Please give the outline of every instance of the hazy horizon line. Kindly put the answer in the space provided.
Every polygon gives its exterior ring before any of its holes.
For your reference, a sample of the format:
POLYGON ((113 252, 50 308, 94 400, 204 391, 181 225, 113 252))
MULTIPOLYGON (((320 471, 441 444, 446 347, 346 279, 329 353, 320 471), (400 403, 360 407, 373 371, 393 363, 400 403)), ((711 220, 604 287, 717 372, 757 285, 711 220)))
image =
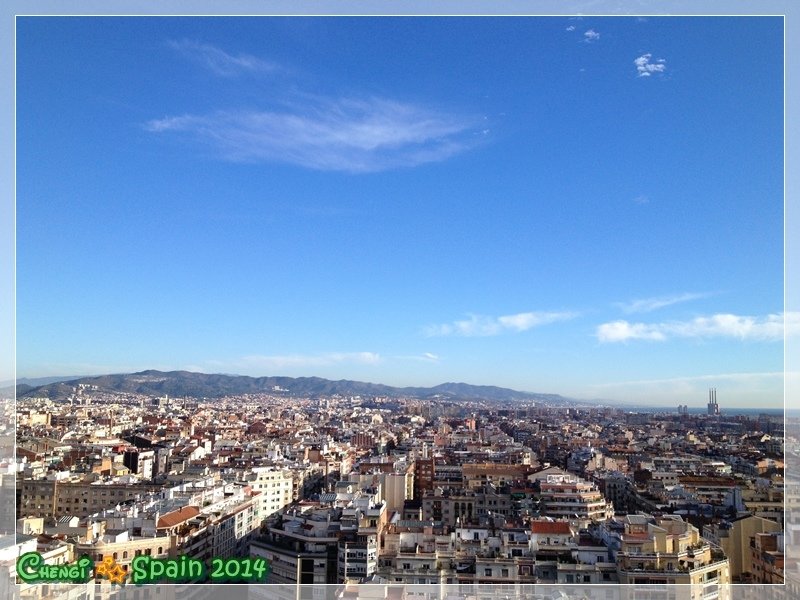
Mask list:
MULTIPOLYGON (((133 371, 117 371, 97 374, 81 375, 30 377, 19 377, 13 380, 0 381, 0 389, 14 388, 21 382, 33 382, 34 387, 82 379, 118 375, 129 375, 151 371, 156 371, 161 373, 180 372, 207 375, 220 375, 230 377, 247 377, 255 379, 269 377, 293 379, 310 378, 317 378, 332 381, 351 381, 399 389, 408 388, 426 388, 431 389, 445 384, 467 385, 478 387, 495 387, 532 395, 551 395, 578 402, 585 402, 601 406, 610 406, 617 405, 634 408, 673 410, 672 406, 665 404, 662 399, 651 403, 639 400, 616 400, 612 398, 582 397, 568 395, 558 392, 531 391, 495 384, 474 384, 463 381, 450 380, 433 385, 395 385, 343 378, 333 379, 311 375, 300 376, 278 375, 244 375, 236 373, 213 372, 185 369, 176 369, 164 370, 156 368, 149 368, 133 371)), ((786 413, 787 409, 785 402, 781 405, 753 406, 732 405, 721 409, 723 414, 732 410, 756 410, 760 409, 773 411, 782 410, 786 413)), ((705 408, 705 403, 689 404, 684 401, 679 405, 686 405, 691 412, 701 411, 705 408)))

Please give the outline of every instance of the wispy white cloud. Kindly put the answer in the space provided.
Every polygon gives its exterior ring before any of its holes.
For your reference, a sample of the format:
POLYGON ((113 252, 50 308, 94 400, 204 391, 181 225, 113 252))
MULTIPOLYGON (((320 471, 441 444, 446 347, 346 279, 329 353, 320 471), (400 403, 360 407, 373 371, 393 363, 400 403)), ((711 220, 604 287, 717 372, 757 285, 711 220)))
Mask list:
POLYGON ((566 27, 566 31, 570 32, 575 31, 576 27, 573 25, 569 25, 571 26, 566 27))
POLYGON ((572 319, 579 315, 573 312, 526 312, 517 314, 497 317, 474 315, 469 315, 468 319, 456 321, 452 323, 429 326, 425 328, 425 334, 430 337, 455 335, 467 337, 490 336, 506 333, 516 333, 526 331, 532 328, 550 323, 572 319))
POLYGON ((634 300, 627 303, 615 303, 619 307, 626 313, 639 313, 650 312, 662 308, 676 304, 709 297, 712 294, 708 292, 697 293, 688 292, 684 293, 665 296, 634 300))
POLYGON ((649 203, 649 197, 645 195, 640 195, 636 197, 635 197, 633 201, 637 204, 645 204, 649 203))
POLYGON ((604 323, 598 326, 596 334, 598 338, 601 342, 614 342, 627 341, 633 339, 655 340, 660 341, 666 339, 666 335, 659 329, 659 326, 648 325, 641 323, 632 323, 622 320, 612 322, 604 323))
POLYGON ((265 373, 269 370, 284 369, 300 369, 314 367, 323 367, 348 364, 361 365, 376 365, 381 363, 382 359, 379 354, 371 352, 337 352, 309 355, 298 354, 280 355, 251 355, 227 361, 208 361, 206 366, 216 369, 224 369, 228 371, 259 372, 265 373))
MULTIPOLYGON (((134 364, 118 364, 83 362, 65 362, 36 364, 35 370, 21 366, 17 369, 16 377, 20 378, 71 377, 98 376, 96 375, 131 373, 147 369, 153 369, 163 371, 170 371, 176 368, 174 364, 156 364, 150 363, 145 366, 134 364)), ((14 373, 9 378, 13 383, 14 373)), ((4 382, 0 382, 1 388, 4 382)))
POLYGON ((184 134, 207 145, 227 160, 239 162, 283 162, 323 171, 372 172, 441 161, 472 147, 477 143, 474 133, 478 119, 444 114, 413 105, 375 97, 363 99, 317 99, 279 111, 219 111, 213 114, 173 116, 149 121, 145 128, 151 132, 184 134))
POLYGON ((781 406, 785 386, 796 386, 800 379, 798 372, 767 371, 769 372, 756 372, 720 373, 598 383, 589 386, 589 394, 637 404, 672 406, 685 403, 695 406, 704 406, 707 399, 707 388, 712 387, 719 388, 720 403, 723 413, 732 407, 777 407, 781 406))
MULTIPOLYGON (((271 104, 260 109, 224 110, 202 114, 174 114, 151 120, 144 124, 145 129, 155 134, 181 136, 188 141, 200 144, 224 160, 253 163, 272 162, 286 163, 323 171, 374 172, 441 161, 481 144, 490 132, 485 119, 433 109, 392 99, 372 96, 357 97, 313 96, 288 86, 284 94, 274 92, 267 101, 271 104)), ((170 46, 189 59, 199 63, 216 75, 230 77, 245 73, 284 71, 279 65, 248 54, 231 54, 213 45, 190 40, 170 41, 170 46)))
POLYGON ((439 356, 433 353, 426 352, 419 355, 398 356, 395 358, 402 360, 416 361, 433 363, 438 362, 441 360, 439 356))
POLYGON ((756 382, 766 380, 782 379, 791 374, 778 371, 774 372, 758 372, 713 374, 694 376, 676 377, 657 379, 627 381, 596 384, 592 387, 600 388, 607 387, 642 386, 698 382, 700 383, 726 381, 741 383, 756 382))
POLYGON ((268 364, 272 366, 300 367, 315 366, 326 366, 345 363, 373 365, 381 363, 381 358, 379 354, 371 352, 357 352, 355 353, 332 353, 317 355, 297 355, 275 356, 250 356, 244 358, 249 362, 255 362, 261 364, 268 364))
POLYGON ((663 73, 666 69, 666 63, 665 59, 658 59, 654 62, 650 62, 652 55, 650 52, 637 58, 633 61, 636 66, 639 77, 648 77, 655 73, 663 73))
POLYGON ((169 45, 185 57, 201 65, 217 75, 225 77, 232 77, 247 72, 272 72, 278 69, 277 65, 268 61, 246 54, 231 55, 212 45, 186 39, 178 41, 170 41, 169 45))
POLYGON ((596 335, 599 341, 608 343, 641 340, 662 341, 672 338, 732 338, 744 341, 779 341, 787 337, 800 334, 800 312, 788 312, 780 314, 771 314, 763 317, 745 316, 730 314, 717 314, 707 317, 700 317, 687 321, 676 321, 656 323, 631 323, 622 319, 597 326, 596 335))
POLYGON ((588 29, 584 34, 584 41, 588 43, 594 42, 600 39, 600 33, 599 33, 592 29, 588 29))

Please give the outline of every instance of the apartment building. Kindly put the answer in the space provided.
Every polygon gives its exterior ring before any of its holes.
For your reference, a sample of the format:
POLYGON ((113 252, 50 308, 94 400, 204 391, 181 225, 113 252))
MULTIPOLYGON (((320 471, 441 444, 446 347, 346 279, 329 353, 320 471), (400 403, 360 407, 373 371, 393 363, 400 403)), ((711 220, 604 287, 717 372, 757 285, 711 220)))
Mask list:
POLYGON ((149 493, 161 489, 160 486, 132 482, 128 483, 111 480, 99 480, 91 482, 76 480, 19 480, 17 487, 17 514, 21 516, 44 517, 58 517, 68 515, 83 517, 111 508, 121 503, 143 497, 149 493))
POLYGON ((606 499, 594 483, 587 482, 568 474, 547 475, 547 479, 540 482, 540 498, 541 514, 559 519, 578 519, 584 521, 602 521, 613 516, 614 512, 613 504, 606 499))
POLYGON ((525 481, 529 476, 537 471, 536 467, 532 465, 518 464, 506 464, 491 462, 485 462, 483 463, 467 463, 462 465, 463 486, 467 489, 483 488, 487 483, 491 483, 497 486, 511 483, 515 481, 525 481))
POLYGON ((493 515, 510 516, 513 502, 509 493, 503 493, 491 484, 486 484, 482 488, 464 489, 437 489, 426 493, 422 500, 422 514, 423 520, 441 521, 445 526, 454 527, 460 524, 477 523, 483 518, 488 518, 493 515))
POLYGON ((750 581, 754 572, 753 555, 753 549, 750 544, 751 539, 758 533, 775 533, 781 531, 781 526, 774 521, 751 515, 747 515, 739 518, 704 526, 703 531, 703 538, 707 539, 710 543, 721 548, 729 559, 731 579, 735 583, 750 581))
POLYGON ((620 549, 616 554, 619 582, 623 584, 691 584, 690 592, 692 600, 712 600, 718 596, 720 587, 730 583, 729 561, 720 550, 712 550, 711 544, 701 538, 699 530, 676 515, 654 517, 639 514, 625 517, 620 549))
POLYGON ((773 533, 756 533, 751 540, 750 546, 753 568, 753 573, 753 583, 784 584, 784 535, 782 531, 773 533))
POLYGON ((338 519, 341 511, 337 509, 314 509, 303 512, 283 515, 279 522, 269 528, 268 532, 251 543, 249 555, 266 559, 270 565, 269 583, 296 584, 337 584, 338 537, 339 526, 338 519))
POLYGON ((261 517, 265 518, 278 513, 285 507, 292 503, 294 495, 294 477, 292 471, 285 469, 280 469, 272 467, 252 467, 242 475, 242 481, 251 487, 254 491, 259 492, 260 512, 261 517))

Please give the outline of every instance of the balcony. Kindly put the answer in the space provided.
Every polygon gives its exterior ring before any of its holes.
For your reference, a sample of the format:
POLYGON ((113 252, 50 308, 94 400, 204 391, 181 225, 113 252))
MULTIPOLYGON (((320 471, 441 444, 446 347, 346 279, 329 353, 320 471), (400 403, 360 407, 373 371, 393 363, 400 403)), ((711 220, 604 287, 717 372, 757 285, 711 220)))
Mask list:
POLYGON ((658 575, 664 577, 674 577, 684 575, 689 573, 689 569, 682 568, 671 570, 667 570, 665 569, 661 570, 650 568, 645 568, 641 569, 635 568, 620 568, 618 570, 619 574, 624 574, 628 576, 633 576, 646 574, 651 575, 658 575))
POLYGON ((559 562, 558 567, 559 571, 595 571, 596 569, 595 565, 591 564, 579 563, 575 563, 559 562))
POLYGON ((698 544, 694 544, 688 547, 687 552, 689 556, 694 556, 702 554, 706 551, 711 549, 710 544, 706 543, 700 543, 698 544))
MULTIPOLYGON (((628 567, 626 568, 619 566, 619 573, 624 573, 629 575, 645 573, 650 574, 656 573, 662 575, 669 576, 670 574, 677 575, 686 574, 722 565, 727 562, 727 558, 716 562, 713 561, 702 565, 698 565, 691 568, 684 565, 679 565, 671 569, 656 569, 651 565, 641 569, 628 567)), ((709 584, 718 582, 718 578, 714 578, 703 582, 705 584, 709 584)))
POLYGON ((421 566, 412 567, 407 569, 401 567, 392 569, 392 575, 414 575, 439 576, 447 572, 453 571, 449 564, 443 568, 425 568, 421 566))

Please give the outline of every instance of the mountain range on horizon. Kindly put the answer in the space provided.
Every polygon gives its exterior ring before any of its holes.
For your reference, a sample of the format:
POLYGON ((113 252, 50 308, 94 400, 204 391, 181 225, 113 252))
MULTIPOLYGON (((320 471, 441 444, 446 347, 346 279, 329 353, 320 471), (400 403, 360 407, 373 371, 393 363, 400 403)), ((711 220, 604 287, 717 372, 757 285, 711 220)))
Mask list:
MULTIPOLYGON (((212 398, 251 393, 285 393, 292 396, 371 396, 433 398, 460 400, 480 400, 492 402, 534 401, 553 406, 573 406, 585 402, 555 394, 524 392, 500 387, 448 382, 432 387, 396 387, 380 384, 346 380, 335 381, 317 377, 294 377, 272 376, 257 377, 223 374, 211 374, 183 371, 170 371, 147 370, 139 372, 123 374, 18 380, 16 387, 17 398, 44 396, 56 400, 62 400, 68 397, 78 385, 92 385, 103 391, 123 393, 133 393, 157 396, 167 395, 177 397, 212 398)), ((10 391, 15 391, 12 384, 10 391)))

